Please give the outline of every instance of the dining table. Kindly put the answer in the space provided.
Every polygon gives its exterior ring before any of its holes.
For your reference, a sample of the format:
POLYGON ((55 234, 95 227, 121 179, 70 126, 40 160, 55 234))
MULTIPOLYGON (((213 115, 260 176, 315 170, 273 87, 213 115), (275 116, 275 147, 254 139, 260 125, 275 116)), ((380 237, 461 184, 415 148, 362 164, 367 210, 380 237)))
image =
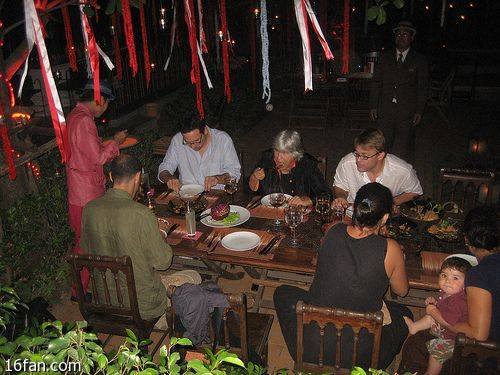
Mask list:
MULTIPOLYGON (((269 207, 268 211, 259 204, 260 198, 240 191, 232 197, 220 190, 213 190, 205 194, 208 207, 221 202, 225 202, 242 207, 258 204, 256 208, 249 210, 251 214, 247 221, 236 227, 230 228, 215 228, 207 226, 198 221, 196 237, 186 237, 184 216, 173 213, 166 199, 155 199, 154 211, 157 217, 170 225, 176 224, 177 229, 166 238, 172 249, 174 257, 174 265, 181 269, 203 264, 203 269, 196 269, 201 273, 217 277, 232 279, 243 278, 244 272, 234 272, 234 266, 239 266, 254 279, 253 281, 258 287, 254 309, 261 307, 272 307, 272 303, 261 300, 265 286, 276 286, 284 284, 297 285, 307 288, 312 281, 316 269, 317 251, 323 236, 321 219, 317 213, 310 211, 304 216, 304 220, 297 228, 300 246, 291 246, 289 231, 284 222, 280 232, 269 232, 270 225, 277 216, 283 219, 283 212, 269 207), (236 231, 250 231, 262 237, 262 243, 255 249, 243 252, 227 250, 219 243, 214 247, 215 242, 210 243, 210 239, 220 240, 223 236, 236 231), (267 254, 260 254, 269 241, 278 237, 278 241, 267 254), (266 216, 261 213, 267 212, 266 216)), ((405 245, 406 268, 411 290, 405 298, 397 297, 388 293, 387 297, 408 305, 422 307, 427 296, 438 291, 438 273, 434 271, 424 271, 418 251, 413 251, 411 246, 405 245)), ((175 196, 176 193, 167 191, 158 195, 175 196)), ((350 217, 344 216, 343 222, 350 223, 350 217)), ((420 249, 420 245, 414 247, 420 249)))

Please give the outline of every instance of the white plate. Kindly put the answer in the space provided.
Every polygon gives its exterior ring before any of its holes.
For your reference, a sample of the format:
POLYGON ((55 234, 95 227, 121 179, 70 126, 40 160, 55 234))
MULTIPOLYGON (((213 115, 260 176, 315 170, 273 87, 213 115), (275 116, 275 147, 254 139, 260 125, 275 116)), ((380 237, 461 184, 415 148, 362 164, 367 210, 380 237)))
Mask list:
MULTIPOLYGON (((246 208, 239 206, 234 205, 230 205, 230 211, 239 213, 239 219, 235 222, 231 224, 227 225, 223 224, 219 221, 213 220, 211 216, 204 217, 201 221, 201 223, 209 227, 222 228, 232 227, 240 225, 246 222, 250 217, 250 212, 246 208)), ((208 210, 203 211, 201 215, 206 213, 210 213, 210 209, 206 209, 208 210)))
POLYGON ((225 236, 221 241, 221 245, 225 248, 229 250, 236 251, 247 251, 252 249, 258 246, 261 242, 261 238, 256 234, 252 232, 244 231, 240 231, 238 232, 234 232, 225 236))
MULTIPOLYGON (((261 199, 261 204, 264 206, 273 207, 270 202, 270 195, 272 194, 269 194, 265 196, 261 199)), ((292 196, 287 194, 284 194, 285 197, 287 201, 292 198, 292 196)), ((280 207, 286 207, 287 204, 285 203, 280 207)))
POLYGON ((188 184, 180 186, 179 195, 182 198, 193 198, 199 194, 204 191, 204 187, 200 185, 196 184, 188 184))

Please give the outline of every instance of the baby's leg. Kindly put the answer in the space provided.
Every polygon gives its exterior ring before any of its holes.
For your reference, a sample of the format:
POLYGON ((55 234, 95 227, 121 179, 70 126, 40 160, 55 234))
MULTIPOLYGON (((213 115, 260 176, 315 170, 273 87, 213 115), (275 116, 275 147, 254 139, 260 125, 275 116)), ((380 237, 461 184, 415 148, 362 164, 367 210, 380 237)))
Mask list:
POLYGON ((430 354, 428 364, 428 368, 424 375, 439 375, 441 371, 442 367, 442 364, 436 359, 431 355, 430 354))
POLYGON ((429 315, 425 315, 424 317, 416 321, 413 321, 409 318, 405 316, 403 317, 408 327, 409 333, 413 335, 420 331, 428 329, 432 328, 431 327, 433 323, 434 325, 434 319, 429 315))

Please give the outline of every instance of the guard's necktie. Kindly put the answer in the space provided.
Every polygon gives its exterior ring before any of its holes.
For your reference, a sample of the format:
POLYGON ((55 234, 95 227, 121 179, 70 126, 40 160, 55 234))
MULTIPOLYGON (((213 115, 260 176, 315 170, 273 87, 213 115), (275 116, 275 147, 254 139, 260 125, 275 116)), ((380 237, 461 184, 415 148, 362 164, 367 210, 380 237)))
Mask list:
POLYGON ((403 55, 400 51, 398 54, 398 56, 397 63, 400 64, 404 63, 403 62, 403 55))

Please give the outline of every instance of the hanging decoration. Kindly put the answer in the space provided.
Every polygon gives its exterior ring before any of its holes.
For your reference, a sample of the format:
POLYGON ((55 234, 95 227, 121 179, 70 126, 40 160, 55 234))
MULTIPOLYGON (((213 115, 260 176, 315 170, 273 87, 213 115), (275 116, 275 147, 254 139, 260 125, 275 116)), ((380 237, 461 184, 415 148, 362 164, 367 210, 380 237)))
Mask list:
POLYGON ((325 55, 327 59, 333 59, 333 55, 324 37, 313 10, 310 4, 309 0, 294 0, 294 5, 296 17, 302 41, 304 64, 305 91, 313 90, 312 71, 311 48, 309 37, 308 26, 308 16, 310 21, 324 51, 325 55))
POLYGON ((80 10, 80 15, 82 26, 82 31, 86 54, 87 68, 87 73, 89 78, 93 78, 94 88, 94 100, 99 104, 101 99, 100 89, 99 66, 99 54, 103 59, 108 67, 111 71, 114 67, 110 59, 102 50, 97 43, 89 21, 84 11, 84 5, 80 4, 79 8, 80 10))
POLYGON ((170 40, 170 51, 169 56, 164 67, 164 71, 166 71, 169 65, 172 56, 175 40, 176 35, 177 19, 177 7, 175 1, 173 1, 173 19, 171 27, 170 40))
POLYGON ((343 26, 342 52, 342 69, 341 73, 345 75, 349 73, 349 64, 350 58, 349 54, 350 42, 349 38, 350 30, 350 0, 344 0, 343 26))
POLYGON ((221 22, 221 29, 223 37, 222 42, 222 53, 223 63, 225 95, 228 103, 231 101, 230 74, 229 65, 228 40, 228 34, 226 12, 226 0, 219 0, 219 6, 221 22))
POLYGON ((69 62, 71 68, 74 72, 78 71, 77 62, 71 26, 68 6, 64 6, 66 7, 61 8, 62 13, 66 39, 66 46, 69 62))
POLYGON ((22 79, 19 90, 19 96, 22 91, 23 82, 27 72, 29 55, 35 43, 37 47, 39 61, 44 84, 45 92, 49 106, 57 143, 61 154, 63 163, 69 160, 70 154, 70 150, 68 144, 67 131, 64 114, 58 93, 53 76, 43 36, 39 18, 33 0, 24 0, 25 20, 26 35, 28 47, 28 57, 26 61, 22 79))
POLYGON ((123 74, 122 68, 121 53, 118 36, 118 34, 117 30, 119 29, 118 24, 119 26, 119 20, 116 16, 116 11, 114 14, 113 12, 111 19, 113 29, 114 27, 113 41, 113 45, 115 57, 116 73, 117 78, 118 80, 122 80, 123 74))
POLYGON ((121 0, 123 21, 124 31, 127 47, 129 54, 129 65, 132 70, 132 76, 135 77, 138 70, 138 66, 135 45, 133 29, 132 25, 132 21, 130 5, 129 0, 121 0))
MULTIPOLYGON (((13 181, 16 177, 16 170, 13 157, 12 148, 8 132, 7 122, 5 118, 5 112, 9 113, 3 107, 3 103, 0 103, 0 137, 2 141, 2 146, 4 155, 5 163, 8 165, 9 179, 13 181)), ((0 73, 0 78, 5 85, 7 89, 9 97, 9 103, 8 103, 11 108, 15 106, 15 97, 12 86, 5 76, 4 74, 0 73)), ((0 30, 3 26, 3 24, 0 20, 0 30)))
POLYGON ((208 53, 208 50, 206 42, 206 38, 204 29, 203 24, 203 9, 202 0, 197 0, 198 8, 199 29, 199 43, 201 47, 202 53, 208 53))
POLYGON ((200 118, 201 120, 205 117, 202 98, 202 92, 200 72, 198 49, 195 20, 193 16, 193 12, 194 7, 193 0, 184 0, 185 16, 185 20, 188 27, 190 48, 191 48, 191 57, 192 61, 191 74, 191 81, 195 86, 197 106, 200 118))
POLYGON ((442 5, 440 19, 440 27, 443 28, 444 26, 445 20, 445 16, 447 4, 447 0, 442 0, 442 5))
POLYGON ((141 31, 144 59, 144 63, 146 82, 146 86, 149 88, 151 77, 151 67, 149 54, 149 50, 147 36, 145 17, 144 10, 144 6, 141 2, 139 7, 140 15, 141 31))
POLYGON ((271 98, 271 93, 269 71, 269 58, 268 54, 269 50, 269 43, 267 27, 267 9, 266 0, 261 0, 260 22, 260 30, 262 45, 262 68, 263 90, 262 99, 266 99, 266 104, 268 104, 271 98))

